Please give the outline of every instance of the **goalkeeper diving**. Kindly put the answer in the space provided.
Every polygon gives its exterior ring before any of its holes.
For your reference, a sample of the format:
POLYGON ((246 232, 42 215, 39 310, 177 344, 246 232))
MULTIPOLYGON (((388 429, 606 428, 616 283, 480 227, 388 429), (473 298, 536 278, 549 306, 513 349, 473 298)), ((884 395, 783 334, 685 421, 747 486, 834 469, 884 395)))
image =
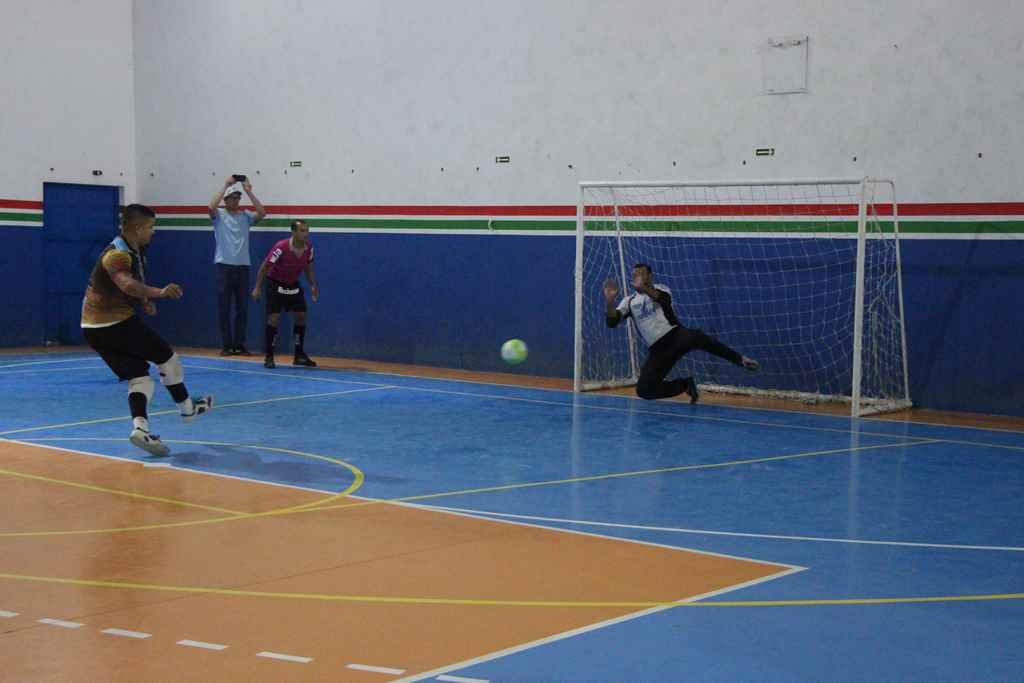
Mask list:
POLYGON ((616 305, 615 301, 620 291, 615 280, 607 280, 604 285, 606 304, 606 324, 613 328, 626 318, 633 318, 637 330, 650 352, 640 371, 636 391, 638 397, 649 400, 674 397, 687 392, 691 403, 699 401, 699 390, 695 377, 689 377, 666 381, 666 377, 677 362, 691 350, 701 350, 718 356, 750 371, 756 371, 759 367, 758 362, 741 354, 699 329, 691 329, 681 325, 673 309, 671 291, 662 284, 652 285, 653 274, 650 265, 639 263, 632 269, 632 282, 635 292, 625 297, 616 305))

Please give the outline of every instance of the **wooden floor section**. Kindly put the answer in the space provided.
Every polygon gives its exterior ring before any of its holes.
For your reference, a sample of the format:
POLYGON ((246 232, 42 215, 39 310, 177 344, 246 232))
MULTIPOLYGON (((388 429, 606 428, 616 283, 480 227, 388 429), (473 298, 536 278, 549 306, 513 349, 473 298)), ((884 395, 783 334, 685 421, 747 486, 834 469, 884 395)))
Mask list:
POLYGON ((96 457, 38 446, 0 441, 0 496, 7 510, 0 539, 5 574, 0 577, 0 609, 18 614, 2 618, 3 680, 120 681, 161 680, 189 681, 382 680, 382 673, 348 668, 352 663, 414 674, 640 611, 643 606, 612 604, 670 602, 786 572, 785 566, 480 519, 355 498, 335 499, 321 509, 256 517, 239 515, 304 505, 325 498, 324 494, 96 457), (259 655, 266 653, 313 660, 305 663, 259 655), (191 641, 227 648, 218 650, 178 642, 191 641), (41 623, 44 618, 83 626, 41 623))

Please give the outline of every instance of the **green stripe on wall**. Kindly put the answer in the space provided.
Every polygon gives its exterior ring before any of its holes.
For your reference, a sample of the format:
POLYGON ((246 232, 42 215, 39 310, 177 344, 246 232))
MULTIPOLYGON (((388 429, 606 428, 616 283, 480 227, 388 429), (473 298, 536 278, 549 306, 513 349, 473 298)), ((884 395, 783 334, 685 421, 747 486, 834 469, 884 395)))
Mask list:
MULTIPOLYGON (((372 231, 378 229, 433 230, 458 230, 575 231, 575 220, 536 220, 438 219, 308 218, 310 228, 340 228, 372 231)), ((660 221, 631 220, 623 224, 631 231, 658 232, 697 232, 796 233, 851 234, 856 232, 856 221, 839 221, 820 224, 801 222, 715 220, 660 221)), ((917 234, 1024 234, 1024 220, 996 221, 919 221, 907 220, 900 223, 901 232, 917 234)), ((212 228, 207 217, 158 218, 157 226, 212 228)), ((588 230, 609 231, 615 229, 612 220, 587 221, 588 230)), ((288 229, 292 219, 270 218, 261 222, 259 226, 288 229)), ((0 217, 26 216, 25 220, 42 221, 39 214, 0 214, 0 217)), ((884 221, 881 225, 886 232, 891 232, 892 222, 884 221)))
POLYGON ((6 220, 13 221, 26 221, 42 223, 44 217, 39 213, 26 213, 4 212, 0 212, 0 221, 6 220))

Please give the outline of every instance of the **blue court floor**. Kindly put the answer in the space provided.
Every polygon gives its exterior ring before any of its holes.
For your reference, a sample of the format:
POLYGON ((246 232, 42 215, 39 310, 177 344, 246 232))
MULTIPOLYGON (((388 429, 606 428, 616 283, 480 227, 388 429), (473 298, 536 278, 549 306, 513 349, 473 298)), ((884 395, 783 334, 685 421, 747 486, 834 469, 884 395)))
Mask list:
MULTIPOLYGON (((492 681, 1024 681, 1024 433, 672 402, 646 402, 626 396, 600 395, 344 370, 264 369, 260 364, 220 358, 185 356, 186 382, 193 394, 213 393, 217 406, 209 418, 184 425, 161 386, 149 408, 152 431, 175 443, 170 466, 330 492, 343 491, 353 483, 353 472, 333 462, 250 447, 282 448, 340 459, 366 474, 357 497, 399 501, 507 521, 787 564, 802 571, 673 607, 646 610, 633 616, 430 673, 492 681)), ((146 455, 129 444, 126 391, 97 356, 74 353, 0 357, 0 437, 139 461, 146 455)), ((595 558, 592 572, 602 572, 602 558, 595 558)))

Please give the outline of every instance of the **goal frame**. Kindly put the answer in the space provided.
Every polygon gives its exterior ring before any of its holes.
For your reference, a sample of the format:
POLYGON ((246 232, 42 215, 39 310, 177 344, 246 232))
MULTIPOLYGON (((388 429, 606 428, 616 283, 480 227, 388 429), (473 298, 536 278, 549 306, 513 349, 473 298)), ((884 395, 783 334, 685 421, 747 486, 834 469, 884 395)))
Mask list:
MULTIPOLYGON (((580 181, 577 190, 575 264, 573 392, 585 391, 583 380, 583 276, 586 211, 586 191, 591 188, 753 187, 776 186, 838 185, 857 186, 857 251, 855 272, 852 386, 851 396, 825 396, 782 392, 708 385, 701 385, 705 389, 720 392, 813 400, 820 399, 849 401, 851 418, 912 407, 909 391, 909 375, 903 289, 898 205, 894 181, 886 178, 862 177, 858 178, 802 178, 794 179, 689 181, 580 181), (866 247, 868 214, 868 189, 881 185, 888 186, 891 198, 891 216, 895 256, 895 265, 903 375, 903 396, 880 405, 866 405, 862 392, 862 368, 866 247)), ((636 335, 631 323, 627 328, 630 365, 632 377, 609 385, 628 386, 636 383, 638 372, 636 335)), ((623 233, 619 216, 619 206, 616 202, 613 216, 616 226, 616 238, 619 244, 619 269, 622 282, 627 283, 622 243, 623 233)))

